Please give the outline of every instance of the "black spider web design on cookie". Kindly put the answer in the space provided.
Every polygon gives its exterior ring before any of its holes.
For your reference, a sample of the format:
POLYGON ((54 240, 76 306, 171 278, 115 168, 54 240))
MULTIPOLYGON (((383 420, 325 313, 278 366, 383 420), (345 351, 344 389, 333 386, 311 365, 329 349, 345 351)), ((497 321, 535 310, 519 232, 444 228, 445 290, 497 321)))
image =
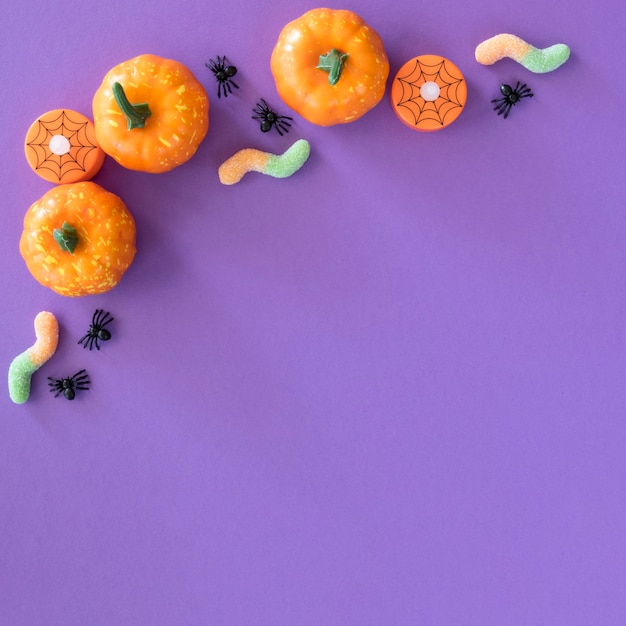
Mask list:
POLYGON ((66 110, 62 110, 57 117, 44 121, 38 120, 38 128, 35 137, 25 145, 34 152, 36 159, 35 169, 47 169, 60 181, 67 173, 75 170, 86 171, 86 159, 90 152, 99 148, 89 138, 87 132, 89 122, 82 119, 73 119, 66 110), (50 142, 52 138, 59 135, 65 137, 69 143, 69 150, 63 154, 55 154, 50 148, 50 142))
POLYGON ((402 88, 402 93, 396 106, 403 107, 410 112, 416 126, 428 119, 442 126, 446 123, 446 118, 458 108, 462 108, 463 104, 460 100, 458 91, 464 81, 463 77, 455 74, 455 70, 445 59, 434 64, 425 64, 417 58, 414 66, 405 75, 396 77, 402 88), (430 101, 423 98, 420 91, 423 84, 432 82, 436 83, 440 89, 438 97, 434 100, 430 101))

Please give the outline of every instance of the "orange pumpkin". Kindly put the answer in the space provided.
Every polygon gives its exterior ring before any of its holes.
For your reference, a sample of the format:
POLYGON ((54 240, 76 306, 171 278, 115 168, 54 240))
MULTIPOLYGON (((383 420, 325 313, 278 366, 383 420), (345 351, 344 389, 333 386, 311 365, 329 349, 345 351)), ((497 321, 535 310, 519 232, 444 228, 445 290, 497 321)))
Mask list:
POLYGON ((389 72, 389 64, 381 38, 363 19, 351 11, 320 8, 309 11, 283 28, 271 56, 271 69, 279 95, 287 105, 307 120, 317 125, 326 126, 351 122, 357 120, 375 106, 383 97, 389 72))
POLYGON ((117 65, 106 74, 101 85, 94 96, 92 105, 96 137, 101 148, 123 166, 129 169, 153 173, 167 172, 189 160, 195 153, 206 135, 209 125, 209 100, 205 90, 188 68, 179 62, 148 54, 144 54, 117 65))
POLYGON ((103 293, 116 286, 132 262, 136 252, 136 229, 134 219, 122 200, 117 196, 91 181, 59 185, 51 189, 29 208, 24 219, 24 228, 20 241, 20 252, 30 272, 38 282, 59 294, 67 296, 78 296, 103 293))

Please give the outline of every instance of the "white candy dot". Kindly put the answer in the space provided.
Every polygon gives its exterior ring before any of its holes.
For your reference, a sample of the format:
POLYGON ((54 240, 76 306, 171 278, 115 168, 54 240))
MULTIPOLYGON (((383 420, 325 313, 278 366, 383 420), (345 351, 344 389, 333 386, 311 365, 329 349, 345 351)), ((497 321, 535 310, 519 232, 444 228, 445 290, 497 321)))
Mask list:
POLYGON ((61 135, 54 135, 49 142, 49 149, 53 154, 61 156, 68 153, 70 150, 70 142, 65 136, 61 135))
POLYGON ((440 93, 440 87, 435 82, 431 81, 426 81, 420 88, 420 94, 422 98, 426 101, 434 101, 439 97, 440 93))

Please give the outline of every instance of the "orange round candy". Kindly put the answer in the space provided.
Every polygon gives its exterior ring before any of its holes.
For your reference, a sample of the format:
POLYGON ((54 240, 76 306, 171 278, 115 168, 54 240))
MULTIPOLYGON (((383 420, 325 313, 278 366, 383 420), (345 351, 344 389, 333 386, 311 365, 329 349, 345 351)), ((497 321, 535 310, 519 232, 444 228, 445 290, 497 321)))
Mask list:
POLYGON ((393 80, 391 88, 391 101, 394 112, 404 124, 415 130, 422 131, 435 131, 447 127, 459 117, 465 107, 467 96, 467 86, 465 78, 457 66, 446 58, 436 55, 420 55, 406 62, 399 70, 393 80))
POLYGON ((105 158, 105 154, 96 141, 94 126, 90 120, 78 112, 66 109, 55 109, 42 115, 33 122, 26 135, 24 147, 27 161, 34 172, 47 181, 56 184, 74 183, 89 180, 100 170, 105 158))

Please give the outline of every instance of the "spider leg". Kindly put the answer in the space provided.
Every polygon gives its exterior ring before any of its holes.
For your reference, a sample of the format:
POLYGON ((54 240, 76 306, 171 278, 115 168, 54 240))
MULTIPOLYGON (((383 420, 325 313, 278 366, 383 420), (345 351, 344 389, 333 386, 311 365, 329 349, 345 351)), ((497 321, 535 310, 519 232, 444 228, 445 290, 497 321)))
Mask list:
POLYGON ((97 326, 99 325, 101 321, 106 315, 105 311, 101 309, 97 309, 94 314, 92 318, 92 324, 93 326, 97 326))
POLYGON ((504 119, 506 119, 513 105, 507 101, 503 102, 499 106, 493 109, 497 111, 497 115, 504 115, 504 119))
POLYGON ((500 111, 504 109, 508 104, 508 100, 505 98, 497 100, 493 100, 492 102, 497 103, 496 106, 494 106, 493 110, 498 111, 500 111))
POLYGON ((232 87, 234 87, 238 89, 239 87, 235 82, 230 79, 226 79, 224 83, 224 94, 226 98, 226 88, 228 89, 228 93, 232 94, 233 92, 232 87))
POLYGON ((82 369, 71 377, 72 382, 80 382, 87 379, 88 381, 88 376, 85 369, 82 369))
POLYGON ((50 391, 53 392, 57 389, 57 393, 54 396, 55 398, 59 396, 64 390, 62 382, 62 380, 53 379, 52 377, 48 377, 51 382, 48 383, 51 388, 50 391))
POLYGON ((90 328, 90 332, 81 339, 78 343, 83 345, 83 347, 83 348, 87 348, 91 350, 93 346, 94 340, 97 339, 97 334, 93 334, 91 329, 90 328), (83 340, 85 343, 83 344, 83 340))
POLYGON ((225 57, 221 57, 218 55, 214 61, 213 58, 210 62, 210 69, 216 73, 224 69, 225 61, 225 57))
POLYGON ((253 110, 254 113, 263 118, 266 114, 271 112, 271 110, 267 105, 264 100, 260 100, 262 101, 258 102, 253 110))
POLYGON ((261 98, 260 102, 261 102, 264 113, 273 113, 276 117, 276 118, 280 117, 272 107, 262 98, 261 98))
POLYGON ((89 390, 89 386, 91 382, 85 370, 84 369, 79 372, 73 376, 71 378, 73 388, 77 390, 89 390))
POLYGON ((110 322, 114 321, 114 318, 107 312, 105 312, 105 314, 102 319, 100 323, 100 326, 104 326, 110 323, 110 322))
POLYGON ((276 124, 276 128, 280 135, 284 134, 280 131, 287 133, 289 132, 289 128, 291 124, 285 122, 279 121, 276 124))
POLYGON ((530 88, 529 88, 525 85, 523 85, 519 92, 519 96, 520 98, 527 97, 533 97, 534 94, 532 92, 530 88))

